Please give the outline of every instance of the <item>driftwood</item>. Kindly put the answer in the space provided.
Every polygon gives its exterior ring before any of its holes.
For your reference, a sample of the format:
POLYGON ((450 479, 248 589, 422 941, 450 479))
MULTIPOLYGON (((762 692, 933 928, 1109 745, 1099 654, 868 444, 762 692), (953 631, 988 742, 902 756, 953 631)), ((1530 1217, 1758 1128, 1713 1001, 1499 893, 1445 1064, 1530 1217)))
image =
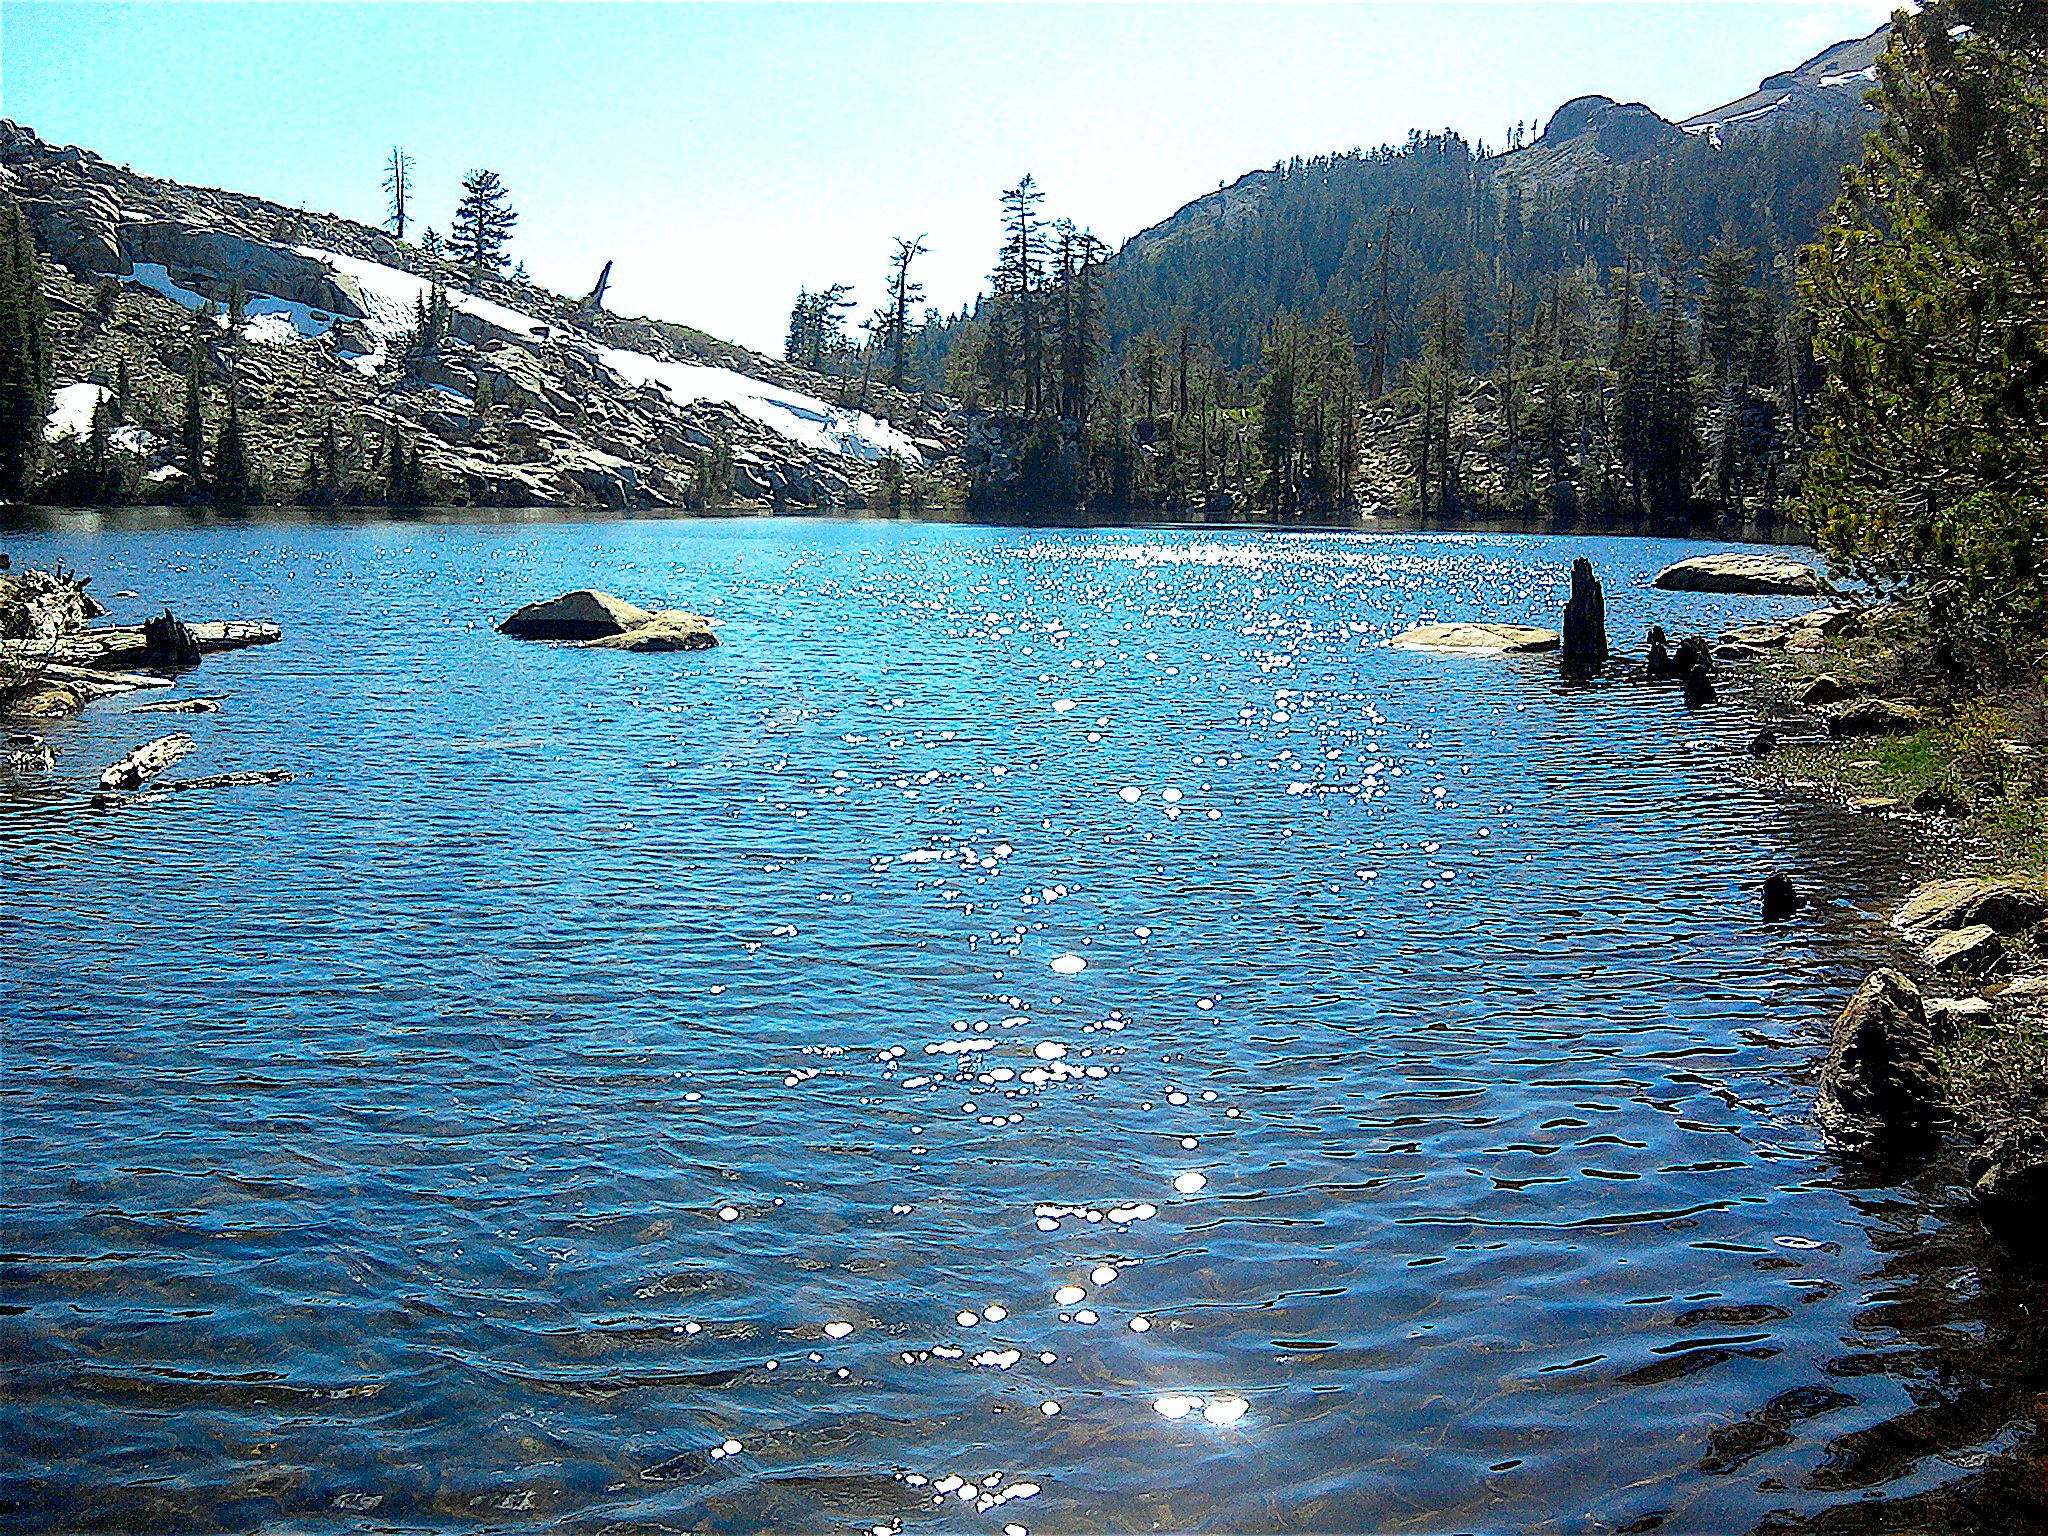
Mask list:
POLYGON ((171 780, 152 787, 152 792, 161 793, 280 783, 290 781, 300 776, 296 771, 277 769, 270 770, 238 771, 185 780, 171 780))
POLYGON ((133 790, 173 765, 193 750, 196 744, 190 736, 179 733, 142 744, 105 769, 98 780, 100 791, 133 790))
MULTIPOLYGON (((145 665, 150 661, 150 645, 144 626, 112 626, 79 630, 37 647, 37 660, 90 668, 145 665)), ((200 654, 276 642, 281 638, 281 629, 275 624, 257 621, 228 620, 199 622, 180 626, 189 633, 200 654)))
POLYGON ((91 796, 92 806, 100 812, 147 803, 162 795, 187 791, 199 791, 233 787, 277 784, 297 779, 301 775, 293 770, 270 769, 250 771, 238 771, 189 779, 163 781, 147 786, 147 794, 134 796, 103 790, 91 796))
POLYGON ((82 688, 90 699, 134 691, 163 689, 176 686, 171 680, 149 674, 124 671, 102 671, 57 663, 37 663, 36 670, 45 678, 82 688))

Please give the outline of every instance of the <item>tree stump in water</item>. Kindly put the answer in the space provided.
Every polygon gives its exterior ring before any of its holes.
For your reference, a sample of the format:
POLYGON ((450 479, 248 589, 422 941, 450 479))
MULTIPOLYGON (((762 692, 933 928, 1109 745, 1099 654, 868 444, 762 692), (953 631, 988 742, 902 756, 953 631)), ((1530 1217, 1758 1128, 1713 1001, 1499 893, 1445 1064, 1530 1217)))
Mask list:
POLYGON ((1691 636, 1681 641, 1672 662, 1672 668, 1682 685, 1685 702, 1690 708, 1718 703, 1718 694, 1712 681, 1713 663, 1710 645, 1703 637, 1691 636))
POLYGON ((1562 629, 1562 663, 1570 671, 1595 671, 1607 661, 1609 649, 1604 617, 1604 593, 1588 559, 1581 557, 1575 560, 1572 570, 1572 592, 1564 611, 1562 629))
POLYGON ((1661 625, 1652 625, 1648 633, 1648 651, 1646 661, 1646 677, 1652 681, 1662 680, 1673 675, 1668 637, 1661 625))
POLYGON ((198 640, 191 628, 175 617, 167 606, 161 617, 146 619, 143 626, 146 665, 169 668, 195 668, 201 661, 201 652, 198 640))

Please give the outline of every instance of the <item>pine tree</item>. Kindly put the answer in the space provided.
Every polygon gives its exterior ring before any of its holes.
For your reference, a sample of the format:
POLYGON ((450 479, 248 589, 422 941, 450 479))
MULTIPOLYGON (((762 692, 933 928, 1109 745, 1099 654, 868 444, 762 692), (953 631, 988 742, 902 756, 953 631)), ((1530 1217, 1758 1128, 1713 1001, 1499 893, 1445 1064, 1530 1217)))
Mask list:
POLYGON ((451 228, 450 247, 453 258, 475 272, 497 274, 503 270, 506 260, 506 246, 518 216, 509 205, 509 194, 495 171, 479 168, 463 178, 463 192, 457 206, 451 228))
POLYGON ((204 452, 205 423, 204 419, 205 387, 210 369, 207 334, 211 327, 210 303, 197 312, 189 340, 180 433, 181 460, 194 490, 205 485, 204 452))
POLYGON ((250 465, 239 415, 237 392, 231 385, 228 393, 227 412, 217 435, 213 457, 208 476, 208 488, 214 499, 226 506, 235 507, 245 506, 256 499, 256 481, 250 465))
POLYGON ((39 454, 51 399, 51 359, 40 265, 24 216, 13 198, 0 191, 0 501, 20 498, 39 454))
POLYGON ((401 147, 394 146, 390 153, 383 184, 388 200, 387 220, 397 240, 404 241, 408 218, 408 207, 414 161, 401 147))
POLYGON ((991 335, 990 361, 1001 369, 1001 377, 993 380, 1000 398, 1017 401, 1027 413, 1036 412, 1043 387, 1043 337, 1039 306, 1045 254, 1043 229, 1038 210, 1044 195, 1028 172, 1017 185, 1002 192, 1005 238, 992 284, 997 316, 991 335))
POLYGON ((1931 0, 1919 13, 1895 15, 1891 46, 1877 63, 1882 124, 1860 166, 1851 171, 1818 245, 1805 253, 1802 291, 1813 316, 1815 353, 1827 372, 1803 501, 1836 565, 1922 605, 1951 665, 1960 671, 2006 653, 2037 651, 2048 604, 2048 318, 2048 18, 2040 7, 2007 0, 1931 0))

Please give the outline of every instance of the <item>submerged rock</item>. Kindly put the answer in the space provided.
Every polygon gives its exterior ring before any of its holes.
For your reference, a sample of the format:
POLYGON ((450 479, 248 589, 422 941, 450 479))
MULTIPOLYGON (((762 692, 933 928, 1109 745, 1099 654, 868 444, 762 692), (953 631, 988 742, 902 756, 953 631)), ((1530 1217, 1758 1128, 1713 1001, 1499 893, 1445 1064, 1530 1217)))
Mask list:
POLYGON ((1953 930, 1983 925, 2000 934, 2017 934, 2048 916, 2048 897, 2036 886, 2016 879, 1960 877, 1935 881, 1919 887, 1894 916, 1894 925, 1902 929, 1953 930))
POLYGON ((1785 556, 1730 553, 1694 557, 1666 567, 1654 578, 1653 586, 1666 590, 1736 594, 1830 595, 1834 589, 1816 568, 1785 556))
POLYGON ((499 632, 521 638, 589 640, 618 635, 654 620, 655 614, 602 591, 580 588, 553 598, 524 605, 498 625, 499 632))
POLYGON ((1558 649, 1562 638, 1557 631, 1537 627, 1486 622, 1424 624, 1412 627, 1391 639, 1388 644, 1396 648, 1447 654, 1499 654, 1543 652, 1558 649))
POLYGON ((1934 1130, 1945 1100, 1934 1052, 1934 1040, 1921 995, 1912 982, 1896 970, 1885 967, 1870 974, 1835 1022, 1818 1098, 1818 1116, 1830 1139, 1849 1150, 1864 1151, 1896 1148, 1925 1141, 1934 1130))
POLYGON ((1562 625, 1562 660, 1567 669, 1596 670, 1608 660, 1609 648, 1604 616, 1604 596, 1601 585, 1588 559, 1581 557, 1574 561, 1572 572, 1572 592, 1564 610, 1562 625))
POLYGON ((653 614, 647 622, 620 633, 579 642, 584 648, 601 648, 643 653, 697 650, 716 646, 718 642, 708 618, 678 610, 662 610, 653 614))
POLYGON ((1765 922, 1777 922, 1790 918, 1804 903, 1804 897, 1799 893, 1790 876, 1782 872, 1776 872, 1766 877, 1762 887, 1762 914, 1765 922))

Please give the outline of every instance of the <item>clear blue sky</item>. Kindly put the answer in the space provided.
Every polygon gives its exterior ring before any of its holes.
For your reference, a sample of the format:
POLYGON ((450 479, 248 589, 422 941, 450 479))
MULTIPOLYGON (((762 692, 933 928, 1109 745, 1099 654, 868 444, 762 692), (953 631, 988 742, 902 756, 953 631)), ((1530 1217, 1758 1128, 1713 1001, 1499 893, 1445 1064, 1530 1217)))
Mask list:
POLYGON ((1046 205, 1115 244, 1222 181, 1281 159, 1402 139, 1411 128, 1448 126, 1492 144, 1573 96, 1600 91, 1680 117, 1723 103, 1839 38, 1867 32, 1890 12, 1885 0, 1732 3, 1239 5, 605 4, 91 4, 0 2, 0 111, 56 142, 81 144, 140 171, 378 221, 381 163, 395 142, 416 156, 418 209, 445 231, 460 174, 480 164, 500 171, 521 214, 513 248, 539 280, 568 291, 587 289, 604 259, 617 259, 613 308, 662 315, 775 352, 795 289, 845 279, 873 304, 892 234, 930 234, 923 274, 931 301, 954 308, 976 292, 997 247, 996 193, 1030 170, 1048 192, 1046 205))

